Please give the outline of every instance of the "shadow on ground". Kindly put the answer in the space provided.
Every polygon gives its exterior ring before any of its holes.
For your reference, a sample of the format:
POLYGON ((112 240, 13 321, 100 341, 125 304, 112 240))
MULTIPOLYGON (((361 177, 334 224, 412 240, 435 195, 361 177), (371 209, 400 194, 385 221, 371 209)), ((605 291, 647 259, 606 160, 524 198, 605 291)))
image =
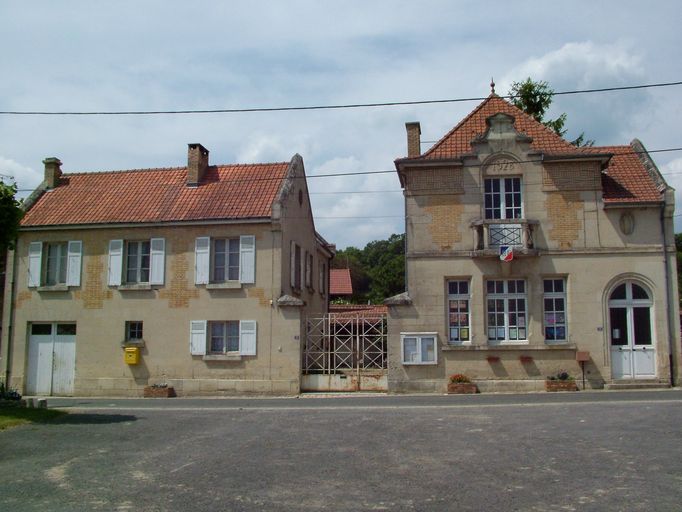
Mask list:
POLYGON ((60 424, 109 424, 129 422, 137 420, 137 417, 133 415, 119 414, 95 414, 73 413, 69 413, 52 421, 51 423, 60 424))

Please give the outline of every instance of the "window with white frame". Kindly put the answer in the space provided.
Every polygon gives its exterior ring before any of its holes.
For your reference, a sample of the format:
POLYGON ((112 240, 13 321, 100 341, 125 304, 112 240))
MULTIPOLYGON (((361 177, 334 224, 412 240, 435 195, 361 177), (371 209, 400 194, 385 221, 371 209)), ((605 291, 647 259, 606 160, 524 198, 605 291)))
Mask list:
POLYGON ((255 235, 242 235, 238 237, 197 237, 195 241, 195 284, 215 284, 219 286, 226 283, 250 284, 255 283, 255 274, 256 252, 255 235))
POLYGON ((240 238, 211 238, 211 258, 210 281, 218 283, 229 281, 238 281, 240 273, 240 238))
POLYGON ((526 285, 524 280, 516 279, 509 280, 490 280, 486 282, 487 329, 489 342, 515 342, 527 340, 527 306, 526 285))
POLYGON ((401 340, 402 362, 405 365, 437 364, 437 354, 436 345, 437 333, 401 333, 401 340))
POLYGON ((214 321, 200 320, 191 320, 190 325, 190 354, 195 355, 241 355, 256 355, 257 331, 257 323, 253 320, 218 320, 214 321))
POLYGON ((469 280, 454 280, 447 283, 448 291, 448 316, 449 338, 449 343, 461 343, 470 342, 470 303, 469 280))
POLYGON ((165 238, 153 238, 146 240, 109 240, 108 267, 108 286, 119 286, 123 284, 132 285, 164 285, 165 267, 165 238))
POLYGON ((487 178, 484 182, 484 193, 485 219, 518 219, 522 218, 522 208, 521 179, 517 177, 487 178))
POLYGON ((125 337, 126 341, 143 341, 143 321, 126 321, 125 326, 125 337))
POLYGON ((80 286, 82 254, 82 241, 56 242, 39 242, 30 242, 28 252, 28 287, 35 287, 43 286, 52 287, 63 285, 68 286, 80 286))
POLYGON ((566 282, 564 278, 543 279, 544 330, 546 342, 562 342, 568 339, 567 327, 566 302, 566 282))

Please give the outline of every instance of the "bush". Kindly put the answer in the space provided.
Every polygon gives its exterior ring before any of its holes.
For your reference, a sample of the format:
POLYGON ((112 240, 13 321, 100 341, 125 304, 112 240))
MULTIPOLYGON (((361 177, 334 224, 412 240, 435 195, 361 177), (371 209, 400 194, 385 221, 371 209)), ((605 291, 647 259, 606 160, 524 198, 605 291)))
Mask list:
POLYGON ((20 393, 16 389, 10 388, 5 386, 4 382, 0 382, 0 400, 7 400, 20 401, 22 397, 20 393))
POLYGON ((471 382, 469 378, 466 375, 462 374, 454 374, 450 376, 450 383, 469 383, 471 382))
POLYGON ((567 372, 563 370, 559 370, 556 375, 552 375, 547 377, 547 380, 552 380, 565 381, 574 380, 574 377, 573 377, 567 372))

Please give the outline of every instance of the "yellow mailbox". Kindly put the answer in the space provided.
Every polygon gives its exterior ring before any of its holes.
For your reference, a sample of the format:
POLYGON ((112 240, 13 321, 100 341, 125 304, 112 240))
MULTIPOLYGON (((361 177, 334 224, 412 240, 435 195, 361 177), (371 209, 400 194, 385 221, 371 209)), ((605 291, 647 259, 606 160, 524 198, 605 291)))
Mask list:
POLYGON ((124 350, 124 360, 126 364, 131 365, 135 365, 139 363, 140 355, 140 347, 126 347, 124 350))

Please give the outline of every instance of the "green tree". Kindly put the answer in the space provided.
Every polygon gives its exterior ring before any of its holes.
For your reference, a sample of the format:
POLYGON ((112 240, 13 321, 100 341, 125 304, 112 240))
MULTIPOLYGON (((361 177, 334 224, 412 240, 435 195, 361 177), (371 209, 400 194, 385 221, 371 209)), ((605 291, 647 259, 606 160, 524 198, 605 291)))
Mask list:
MULTIPOLYGON (((529 77, 525 81, 519 82, 513 82, 509 94, 513 105, 530 115, 539 122, 551 129, 562 138, 566 132, 565 125, 567 117, 565 112, 555 119, 545 119, 545 115, 552 102, 554 92, 546 81, 534 81, 529 77)), ((595 140, 586 140, 583 131, 571 144, 578 146, 592 146, 595 140)))
POLYGON ((23 212, 22 213, 20 202, 15 198, 17 190, 16 184, 7 184, 0 180, 0 254, 4 255, 7 249, 13 249, 16 240, 19 225, 23 212))
POLYGON ((362 250, 351 246, 338 251, 332 263, 332 268, 346 268, 350 269, 353 290, 352 303, 370 303, 378 304, 388 297, 403 292, 405 287, 404 278, 404 234, 393 234, 386 240, 378 240, 370 242, 362 250))

